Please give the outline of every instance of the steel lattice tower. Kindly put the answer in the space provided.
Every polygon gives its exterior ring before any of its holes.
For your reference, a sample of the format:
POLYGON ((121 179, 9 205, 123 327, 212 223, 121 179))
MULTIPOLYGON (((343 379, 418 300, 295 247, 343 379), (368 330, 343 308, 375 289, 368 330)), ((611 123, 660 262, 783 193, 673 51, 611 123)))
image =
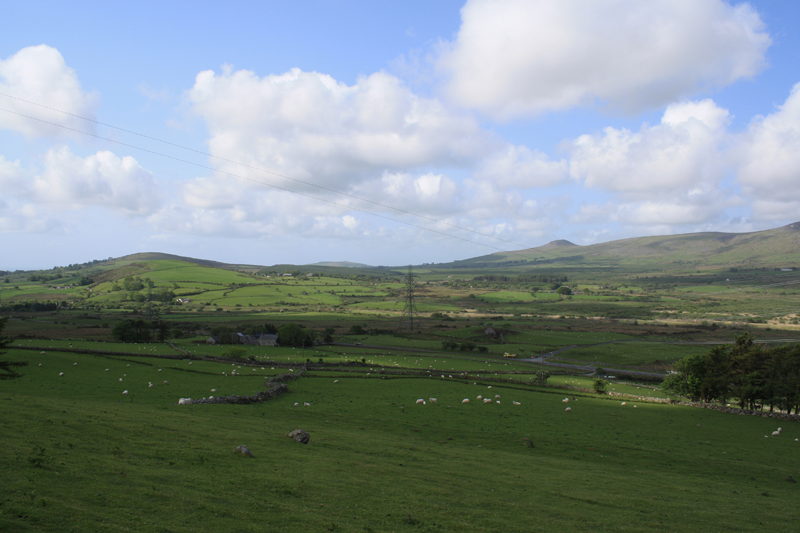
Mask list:
POLYGON ((406 293, 404 310, 397 328, 398 331, 403 325, 405 323, 409 333, 414 330, 414 323, 416 322, 420 331, 422 327, 421 319, 415 303, 414 286, 415 288, 414 277, 412 272, 412 268, 409 264, 408 273, 406 277, 406 293))

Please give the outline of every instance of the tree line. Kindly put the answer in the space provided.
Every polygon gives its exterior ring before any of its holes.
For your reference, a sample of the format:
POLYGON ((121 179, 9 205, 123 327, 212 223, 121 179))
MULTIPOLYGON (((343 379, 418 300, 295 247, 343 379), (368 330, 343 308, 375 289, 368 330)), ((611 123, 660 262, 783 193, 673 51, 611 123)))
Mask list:
POLYGON ((741 408, 762 409, 768 406, 771 413, 775 408, 788 412, 800 413, 800 344, 769 347, 754 343, 751 335, 746 333, 736 337, 734 344, 714 347, 704 354, 692 355, 678 361, 674 366, 674 372, 667 376, 663 384, 664 390, 699 401, 711 402, 716 401, 724 402, 735 399, 741 408))

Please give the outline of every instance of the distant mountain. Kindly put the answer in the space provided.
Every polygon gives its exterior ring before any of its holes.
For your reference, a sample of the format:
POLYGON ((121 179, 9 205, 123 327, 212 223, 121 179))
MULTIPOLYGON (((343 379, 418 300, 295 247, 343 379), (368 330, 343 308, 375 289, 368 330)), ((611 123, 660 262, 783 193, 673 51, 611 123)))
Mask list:
POLYGON ((155 252, 143 252, 112 259, 108 264, 112 264, 123 262, 137 262, 163 260, 182 261, 200 265, 229 270, 240 270, 255 271, 264 268, 264 266, 240 264, 231 264, 208 260, 155 252))
POLYGON ((334 267, 357 268, 375 268, 370 265, 360 263, 356 263, 347 261, 341 261, 337 262, 333 261, 328 261, 324 262, 319 262, 303 266, 317 266, 334 267))
POLYGON ((531 263, 602 265, 647 266, 677 264, 749 266, 789 266, 800 267, 800 222, 774 229, 747 233, 732 233, 710 232, 676 235, 632 238, 585 246, 581 246, 562 240, 553 241, 543 246, 512 252, 501 252, 447 264, 441 267, 474 268, 531 263))

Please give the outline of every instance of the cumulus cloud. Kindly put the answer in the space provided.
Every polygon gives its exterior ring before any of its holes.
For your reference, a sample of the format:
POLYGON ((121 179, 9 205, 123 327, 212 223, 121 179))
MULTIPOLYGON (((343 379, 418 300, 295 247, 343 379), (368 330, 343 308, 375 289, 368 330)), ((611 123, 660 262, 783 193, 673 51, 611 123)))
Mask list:
MULTIPOLYGON (((37 117, 45 121, 63 126, 85 130, 92 130, 90 123, 52 109, 93 119, 97 100, 96 95, 84 91, 74 70, 67 66, 59 50, 46 45, 26 47, 5 60, 0 60, 0 93, 40 104, 53 109, 33 105, 5 96, 0 96, 0 103, 2 107, 19 114, 37 117)), ((0 128, 16 131, 30 138, 48 136, 70 136, 75 134, 59 127, 11 113, 0 112, 0 128)))
MULTIPOLYGON (((601 134, 583 135, 566 145, 570 155, 570 175, 588 188, 614 194, 614 201, 602 210, 612 209, 614 218, 623 223, 643 226, 692 224, 701 223, 718 217, 726 208, 743 203, 741 198, 721 186, 729 166, 726 158, 725 149, 729 141, 728 127, 730 119, 728 111, 707 100, 672 104, 665 110, 660 124, 653 126, 644 124, 638 132, 608 127, 601 134)), ((591 213, 597 210, 596 206, 584 212, 591 213)))
POLYGON ((739 140, 734 151, 734 157, 739 166, 738 171, 738 180, 747 195, 752 198, 754 214, 759 218, 770 220, 782 219, 795 220, 800 219, 800 154, 800 82, 792 88, 791 93, 784 103, 773 113, 765 117, 758 117, 752 121, 747 131, 739 140))
POLYGON ((603 2, 588 2, 580 0, 471 0, 461 9, 462 23, 455 41, 443 47, 437 67, 450 77, 444 90, 454 101, 498 119, 508 119, 601 102, 629 111, 658 107, 685 97, 702 88, 727 85, 739 79, 753 76, 764 67, 764 55, 771 42, 758 13, 748 4, 730 5, 722 0, 611 0, 603 2))
POLYGON ((505 148, 489 155, 480 162, 474 175, 478 179, 489 180, 499 185, 524 189, 553 186, 558 184, 568 176, 568 163, 564 160, 554 161, 549 159, 547 155, 537 150, 532 150, 525 146, 507 145, 505 148))
POLYGON ((729 114, 727 110, 719 107, 709 99, 703 101, 674 104, 667 107, 660 124, 653 126, 644 124, 636 134, 627 129, 605 128, 601 134, 586 134, 567 144, 570 155, 570 173, 573 178, 584 181, 586 186, 621 193, 630 197, 645 197, 655 193, 679 191, 689 194, 696 193, 711 184, 716 184, 723 176, 725 165, 719 150, 726 137, 729 114))
MULTIPOLYGON (((418 97, 396 77, 382 72, 359 78, 355 85, 349 86, 323 74, 295 69, 283 74, 260 77, 247 70, 234 71, 227 66, 220 75, 207 70, 198 74, 194 87, 187 94, 191 109, 206 121, 210 134, 209 146, 213 155, 339 190, 345 190, 365 180, 377 178, 385 172, 402 172, 423 168, 467 165, 499 143, 493 136, 483 131, 472 117, 448 111, 438 100, 418 97)), ((270 175, 223 163, 222 169, 296 189, 298 184, 270 175)))
POLYGON ((90 207, 102 207, 126 216, 143 216, 154 212, 161 203, 161 195, 153 175, 139 165, 134 158, 127 156, 121 158, 108 151, 101 151, 84 158, 75 155, 66 147, 49 149, 42 161, 43 170, 36 174, 22 171, 17 163, 9 163, 0 156, 0 190, 6 198, 12 199, 17 203, 26 203, 43 206, 51 211, 54 206, 59 210, 72 210, 90 207))

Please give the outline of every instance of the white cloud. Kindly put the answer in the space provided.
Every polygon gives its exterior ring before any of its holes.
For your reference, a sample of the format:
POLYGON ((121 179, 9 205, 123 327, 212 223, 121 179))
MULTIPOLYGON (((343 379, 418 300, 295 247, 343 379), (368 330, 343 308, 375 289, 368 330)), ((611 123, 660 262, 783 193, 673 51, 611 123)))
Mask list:
POLYGON ((789 96, 776 112, 765 117, 758 117, 752 121, 747 131, 739 140, 734 151, 734 159, 739 163, 738 180, 742 185, 746 194, 752 198, 753 210, 756 217, 769 220, 800 220, 800 82, 793 87, 789 96))
MULTIPOLYGON (((382 72, 359 78, 355 85, 349 86, 327 75, 293 69, 285 74, 260 77, 249 71, 234 71, 227 66, 219 76, 211 71, 201 71, 187 97, 193 111, 206 121, 211 135, 209 145, 213 155, 338 190, 345 190, 365 180, 378 178, 385 172, 402 172, 422 168, 466 165, 488 152, 498 141, 480 128, 475 119, 448 111, 437 100, 418 97, 397 78, 382 72)), ((303 189, 297 183, 235 165, 222 163, 222 167, 227 171, 284 186, 303 189)))
POLYGON ((0 189, 7 198, 13 199, 17 203, 29 203, 50 211, 55 207, 58 211, 82 209, 90 207, 102 207, 125 216, 148 215, 160 206, 161 195, 152 174, 140 166, 134 158, 127 156, 121 158, 108 151, 101 151, 84 158, 75 155, 66 147, 50 149, 44 157, 42 172, 35 174, 22 172, 17 164, 9 164, 0 155, 0 189))
POLYGON ((658 107, 680 99, 709 86, 723 86, 758 73, 764 66, 764 55, 771 42, 758 13, 746 3, 732 6, 722 0, 612 0, 603 2, 576 0, 471 0, 461 9, 462 23, 456 39, 442 50, 437 67, 450 76, 445 92, 455 101, 498 119, 507 119, 602 102, 629 111, 658 107))
MULTIPOLYGON (((67 66, 59 50, 46 45, 26 47, 5 60, 0 60, 0 93, 30 101, 53 109, 28 104, 20 100, 0 95, 0 104, 5 108, 16 113, 40 118, 45 121, 63 126, 89 131, 93 130, 90 123, 54 110, 58 110, 92 119, 97 102, 96 95, 83 91, 75 71, 67 66)), ((0 111, 0 128, 21 132, 27 137, 58 136, 70 136, 79 135, 62 128, 15 114, 0 111)))
POLYGON ((699 193, 718 183, 723 176, 725 168, 723 158, 719 151, 727 136, 728 111, 719 107, 711 100, 671 105, 667 108, 659 125, 653 126, 643 125, 637 134, 625 129, 605 128, 601 134, 583 135, 566 146, 571 155, 570 172, 572 177, 583 181, 589 187, 620 193, 627 197, 645 199, 655 194, 674 193, 691 196, 699 193))
POLYGON ((555 161, 550 160, 545 154, 537 150, 532 150, 524 146, 508 145, 503 149, 496 152, 483 159, 478 166, 475 175, 477 179, 489 180, 499 185, 524 189, 553 186, 558 184, 568 176, 568 165, 565 160, 555 161))

